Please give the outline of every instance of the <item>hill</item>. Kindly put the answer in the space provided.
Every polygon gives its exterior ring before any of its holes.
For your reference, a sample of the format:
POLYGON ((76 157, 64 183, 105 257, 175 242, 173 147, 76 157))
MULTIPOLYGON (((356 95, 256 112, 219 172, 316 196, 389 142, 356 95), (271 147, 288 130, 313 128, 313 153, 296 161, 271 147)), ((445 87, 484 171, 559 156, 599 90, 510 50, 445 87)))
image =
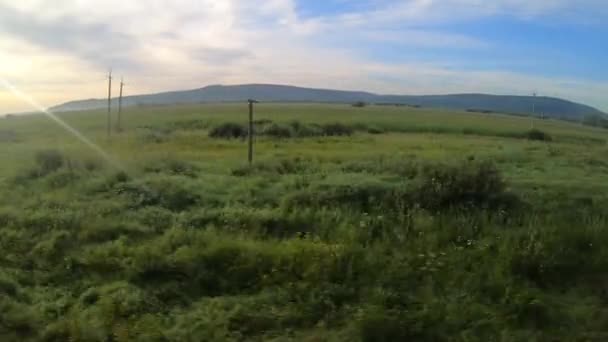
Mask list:
MULTIPOLYGON (((545 97, 517 96, 508 96, 476 94, 432 95, 421 96, 393 95, 382 95, 366 92, 347 91, 306 88, 278 85, 252 84, 227 86, 215 85, 193 90, 166 92, 154 94, 130 96, 124 98, 122 103, 126 106, 140 106, 203 103, 232 102, 245 101, 250 98, 265 102, 309 102, 332 103, 353 103, 359 101, 370 103, 420 106, 424 107, 495 112, 529 115, 536 114, 556 118, 578 120, 587 115, 604 115, 604 113, 592 107, 557 98, 545 97)), ((103 108, 107 105, 106 99, 90 99, 70 102, 49 108, 58 112, 85 110, 103 108)))

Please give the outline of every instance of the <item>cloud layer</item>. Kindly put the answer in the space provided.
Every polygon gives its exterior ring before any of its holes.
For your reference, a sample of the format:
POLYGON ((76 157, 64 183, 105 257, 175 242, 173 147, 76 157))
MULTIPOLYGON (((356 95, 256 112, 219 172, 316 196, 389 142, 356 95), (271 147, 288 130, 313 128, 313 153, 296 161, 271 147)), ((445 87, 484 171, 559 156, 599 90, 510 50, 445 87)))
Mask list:
MULTIPOLYGON (((0 75, 49 105, 77 98, 102 97, 105 89, 104 77, 110 67, 127 79, 129 93, 191 88, 218 83, 277 83, 374 91, 385 93, 431 93, 476 92, 525 94, 537 90, 549 95, 566 97, 608 109, 608 82, 574 77, 551 77, 518 73, 508 70, 479 70, 473 65, 464 70, 447 67, 452 62, 448 52, 443 62, 403 61, 374 55, 372 50, 379 46, 402 53, 418 49, 482 51, 496 49, 496 43, 450 30, 449 24, 499 16, 527 20, 542 18, 558 18, 576 25, 590 25, 608 17, 608 3, 595 0, 568 1, 480 0, 327 0, 341 3, 345 7, 340 13, 310 10, 306 1, 286 0, 270 0, 259 2, 244 0, 149 0, 145 2, 117 0, 26 0, 18 1, 0 0, 0 75)), ((8 94, 0 91, 0 112, 27 109, 8 94)))

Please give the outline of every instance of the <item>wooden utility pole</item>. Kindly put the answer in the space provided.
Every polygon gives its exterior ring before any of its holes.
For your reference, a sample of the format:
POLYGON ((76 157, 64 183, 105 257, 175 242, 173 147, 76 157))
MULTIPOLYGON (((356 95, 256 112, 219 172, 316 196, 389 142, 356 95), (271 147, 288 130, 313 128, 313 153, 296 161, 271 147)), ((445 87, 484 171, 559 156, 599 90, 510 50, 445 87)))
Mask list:
POLYGON ((111 99, 112 79, 112 69, 110 69, 108 77, 109 82, 108 85, 108 98, 107 119, 107 135, 108 139, 110 138, 111 134, 111 99))
POLYGON ((121 121, 122 107, 123 89, 124 85, 124 81, 122 77, 121 76, 120 91, 118 107, 117 126, 117 131, 120 132, 122 131, 121 121))
POLYGON ((534 121, 536 117, 536 100, 537 94, 535 91, 533 94, 533 113, 531 123, 531 128, 534 129, 534 121))
POLYGON ((248 161, 250 165, 252 164, 253 160, 253 137, 254 133, 253 118, 253 107, 254 103, 258 103, 259 102, 254 100, 250 99, 248 100, 249 106, 249 115, 248 136, 248 161))

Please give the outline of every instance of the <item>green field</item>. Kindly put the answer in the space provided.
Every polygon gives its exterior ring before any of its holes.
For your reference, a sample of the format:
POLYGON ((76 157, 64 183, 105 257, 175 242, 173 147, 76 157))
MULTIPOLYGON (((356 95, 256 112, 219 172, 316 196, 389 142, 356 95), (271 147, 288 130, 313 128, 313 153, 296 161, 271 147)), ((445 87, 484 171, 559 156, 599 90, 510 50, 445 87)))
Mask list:
POLYGON ((0 341, 608 341, 608 248, 608 214, 608 151, 606 130, 566 122, 519 117, 382 106, 355 107, 344 105, 306 104, 259 104, 256 109, 255 163, 248 167, 246 139, 210 137, 227 123, 246 125, 246 104, 130 108, 123 113, 123 130, 106 137, 106 112, 66 113, 59 116, 110 155, 111 163, 43 115, 0 118, 0 293, 0 341), (531 129, 546 133, 545 140, 531 140, 531 129))

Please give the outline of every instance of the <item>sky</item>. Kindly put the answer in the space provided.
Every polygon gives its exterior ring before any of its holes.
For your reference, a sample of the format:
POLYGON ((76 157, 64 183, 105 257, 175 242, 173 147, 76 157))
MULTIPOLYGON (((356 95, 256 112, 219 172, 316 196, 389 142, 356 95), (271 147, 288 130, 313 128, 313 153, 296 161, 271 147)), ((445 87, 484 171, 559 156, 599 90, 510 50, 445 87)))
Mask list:
MULTIPOLYGON (((0 0, 0 77, 47 107, 75 99, 102 98, 107 95, 107 73, 111 67, 116 80, 124 77, 126 95, 171 90, 192 89, 214 84, 267 83, 350 90, 362 90, 388 94, 418 94, 479 93, 556 96, 591 105, 608 112, 608 0, 229 0, 19 0, 0 0)), ((0 113, 26 111, 32 109, 6 90, 0 87, 0 113)))

